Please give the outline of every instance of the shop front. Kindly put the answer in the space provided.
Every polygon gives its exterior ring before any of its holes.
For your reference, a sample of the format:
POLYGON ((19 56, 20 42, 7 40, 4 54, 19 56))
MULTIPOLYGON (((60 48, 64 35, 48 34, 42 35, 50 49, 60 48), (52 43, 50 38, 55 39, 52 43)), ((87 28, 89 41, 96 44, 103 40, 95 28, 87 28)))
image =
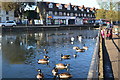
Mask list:
POLYGON ((50 25, 64 25, 75 24, 75 21, 76 17, 64 16, 48 16, 47 20, 47 24, 50 25))

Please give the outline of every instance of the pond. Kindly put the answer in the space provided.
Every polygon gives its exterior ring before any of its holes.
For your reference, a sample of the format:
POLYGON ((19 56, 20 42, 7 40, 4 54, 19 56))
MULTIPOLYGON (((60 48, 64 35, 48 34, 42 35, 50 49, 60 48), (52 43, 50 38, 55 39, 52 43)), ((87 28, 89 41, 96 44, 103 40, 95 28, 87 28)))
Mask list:
POLYGON ((36 78, 37 73, 38 75, 37 69, 41 69, 42 73, 43 73, 45 78, 51 78, 51 80, 54 76, 52 74, 52 70, 56 65, 56 64, 60 63, 67 64, 71 64, 68 66, 68 70, 64 69, 62 70, 58 70, 59 75, 61 73, 67 72, 71 74, 73 79, 76 78, 87 78, 88 73, 94 50, 98 31, 96 30, 59 30, 55 29, 57 30, 50 30, 52 31, 46 30, 44 30, 36 32, 25 32, 13 33, 9 32, 8 34, 3 34, 2 37, 2 78, 36 78), (44 59, 44 57, 45 55, 50 57, 49 60, 48 64, 38 64, 38 59, 44 59), (88 47, 88 50, 85 50, 85 52, 75 52, 77 51, 72 48, 76 46, 82 48, 84 45, 88 47), (61 59, 61 54, 70 56, 70 59, 61 59), (82 40, 78 39, 78 36, 82 36, 82 40), (71 42, 71 38, 74 38, 73 42, 72 40, 71 42), (73 56, 74 54, 78 56, 75 57, 73 56))

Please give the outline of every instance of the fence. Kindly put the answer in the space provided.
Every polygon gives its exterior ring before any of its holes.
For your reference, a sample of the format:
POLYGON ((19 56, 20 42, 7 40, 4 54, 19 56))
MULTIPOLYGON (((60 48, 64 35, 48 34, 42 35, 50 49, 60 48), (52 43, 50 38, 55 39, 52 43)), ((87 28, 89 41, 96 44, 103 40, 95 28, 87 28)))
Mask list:
POLYGON ((98 78, 99 70, 98 72, 99 64, 99 52, 100 46, 99 48, 100 40, 100 32, 99 30, 97 40, 94 51, 91 62, 90 68, 88 74, 87 80, 93 80, 96 79, 94 80, 98 79, 98 78))

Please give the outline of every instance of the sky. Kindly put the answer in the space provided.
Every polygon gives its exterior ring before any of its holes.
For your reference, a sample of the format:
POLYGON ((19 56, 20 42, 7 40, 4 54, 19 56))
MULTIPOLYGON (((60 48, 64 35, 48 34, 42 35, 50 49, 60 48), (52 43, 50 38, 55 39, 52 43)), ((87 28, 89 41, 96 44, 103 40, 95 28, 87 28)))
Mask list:
MULTIPOLYGON (((80 6, 85 5, 85 7, 92 7, 99 8, 99 6, 96 0, 45 0, 43 1, 52 2, 61 3, 66 4, 71 3, 72 5, 76 5, 80 6)), ((42 0, 38 0, 40 1, 42 0)))

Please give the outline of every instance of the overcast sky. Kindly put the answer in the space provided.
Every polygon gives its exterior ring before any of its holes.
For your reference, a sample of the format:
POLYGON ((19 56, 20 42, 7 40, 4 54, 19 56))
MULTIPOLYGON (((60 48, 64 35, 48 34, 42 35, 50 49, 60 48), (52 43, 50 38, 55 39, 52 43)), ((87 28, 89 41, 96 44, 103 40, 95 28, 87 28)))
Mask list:
MULTIPOLYGON (((66 4, 69 3, 71 3, 73 5, 77 5, 82 6, 80 5, 85 5, 85 7, 92 7, 99 8, 99 6, 96 0, 43 0, 46 1, 53 2, 66 4)), ((42 0, 37 0, 40 1, 42 0)))

